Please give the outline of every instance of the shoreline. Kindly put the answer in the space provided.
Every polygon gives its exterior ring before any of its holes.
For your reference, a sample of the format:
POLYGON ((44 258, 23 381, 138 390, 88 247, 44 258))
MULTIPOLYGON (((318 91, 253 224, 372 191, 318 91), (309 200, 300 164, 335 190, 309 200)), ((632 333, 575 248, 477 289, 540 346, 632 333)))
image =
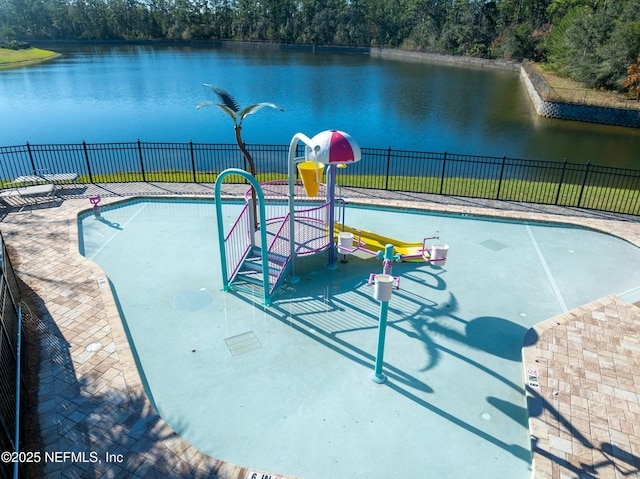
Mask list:
POLYGON ((604 106, 589 102, 573 102, 546 98, 545 91, 552 90, 543 78, 535 78, 527 71, 526 63, 512 61, 488 59, 374 47, 361 47, 253 42, 223 40, 209 41, 153 40, 36 40, 31 43, 43 47, 49 47, 79 45, 138 45, 161 46, 177 46, 199 48, 249 48, 273 50, 295 50, 315 53, 319 52, 357 54, 367 55, 372 58, 386 60, 420 63, 431 63, 465 68, 498 69, 518 73, 525 83, 532 103, 539 117, 633 128, 640 128, 640 110, 636 109, 604 106))
POLYGON ((56 52, 33 47, 28 49, 20 50, 0 49, 0 70, 6 69, 19 68, 45 62, 59 57, 62 55, 56 52), (14 60, 2 61, 2 52, 9 52, 9 57, 13 56, 11 52, 16 52, 15 56, 21 58, 18 60, 14 60), (21 54, 18 52, 25 52, 29 54, 21 54))
POLYGON ((431 63, 444 64, 453 66, 497 69, 508 70, 518 73, 521 67, 521 62, 493 59, 486 59, 482 58, 440 54, 423 52, 378 48, 372 48, 370 51, 370 56, 381 59, 396 60, 418 63, 431 63))
POLYGON ((36 44, 43 48, 62 46, 85 45, 130 45, 153 46, 167 46, 205 48, 249 48, 271 50, 295 50, 311 52, 323 52, 348 53, 368 55, 373 58, 392 59, 420 63, 435 63, 486 68, 495 68, 519 71, 521 62, 442 54, 375 47, 366 47, 331 45, 295 44, 242 41, 222 40, 205 41, 167 40, 33 40, 31 44, 36 44))

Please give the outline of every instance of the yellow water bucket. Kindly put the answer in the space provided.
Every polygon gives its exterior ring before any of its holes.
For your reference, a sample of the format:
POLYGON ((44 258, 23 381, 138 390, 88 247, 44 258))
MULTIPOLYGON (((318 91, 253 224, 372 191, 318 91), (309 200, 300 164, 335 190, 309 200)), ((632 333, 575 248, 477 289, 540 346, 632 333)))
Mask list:
POLYGON ((324 166, 323 164, 319 162, 305 161, 297 165, 298 171, 306 192, 309 197, 313 197, 317 196, 323 172, 324 166))

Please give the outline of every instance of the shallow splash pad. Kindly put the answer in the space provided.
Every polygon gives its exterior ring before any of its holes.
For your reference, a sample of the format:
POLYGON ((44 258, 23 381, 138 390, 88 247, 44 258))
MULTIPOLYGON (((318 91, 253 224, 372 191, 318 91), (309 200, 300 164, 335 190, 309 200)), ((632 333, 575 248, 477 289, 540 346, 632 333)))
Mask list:
MULTIPOLYGON (((309 478, 423 477, 426 469, 432 477, 473 477, 477 479, 530 479, 530 443, 519 351, 526 328, 559 312, 554 296, 559 293, 569 308, 591 298, 627 290, 640 283, 640 257, 636 248, 601 234, 575 228, 563 229, 544 224, 507 224, 468 217, 433 216, 418 212, 347 208, 348 222, 366 230, 379 230, 384 223, 386 234, 412 239, 427 228, 448 241, 457 253, 442 269, 423 263, 396 263, 393 268, 404 284, 390 299, 384 370, 388 380, 382 387, 369 380, 376 344, 379 305, 365 279, 381 266, 356 257, 332 271, 324 267, 325 259, 318 255, 300 262, 300 283, 285 286, 271 308, 265 308, 240 295, 220 292, 215 238, 210 229, 215 219, 212 204, 155 200, 102 211, 109 223, 122 225, 119 230, 93 218, 91 211, 83 222, 84 254, 102 265, 109 276, 140 359, 140 366, 162 416, 173 429, 201 451, 248 468, 309 478), (591 261, 594 250, 608 250, 617 260, 600 265, 591 261), (380 440, 384 437, 403 437, 403 442, 380 440), (384 456, 391 459, 382 463, 369 459, 384 456), (620 274, 623 263, 629 274, 620 274), (160 256, 171 261, 153 261, 160 256)), ((244 204, 224 204, 225 221, 233 221, 244 204)))

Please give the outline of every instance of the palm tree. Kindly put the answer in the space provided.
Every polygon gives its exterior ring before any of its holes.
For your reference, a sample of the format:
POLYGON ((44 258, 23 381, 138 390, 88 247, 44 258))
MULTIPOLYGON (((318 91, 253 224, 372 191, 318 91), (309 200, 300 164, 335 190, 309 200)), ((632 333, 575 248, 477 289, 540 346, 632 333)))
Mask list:
POLYGON ((245 146, 241 136, 242 123, 246 117, 257 112, 264 107, 268 107, 276 109, 280 111, 285 111, 275 104, 263 102, 254 104, 241 109, 235 99, 223 89, 207 84, 203 85, 213 90, 222 103, 216 103, 208 101, 202 102, 195 108, 198 109, 208 106, 214 105, 220 108, 232 118, 234 125, 236 141, 241 151, 249 164, 250 173, 254 176, 256 176, 255 166, 252 158, 245 146))
MULTIPOLYGON (((263 102, 250 105, 241 109, 235 99, 229 93, 222 89, 209 84, 203 84, 212 90, 218 97, 221 103, 216 103, 208 101, 202 102, 195 109, 200 109, 204 107, 213 105, 217 106, 230 116, 234 123, 235 137, 239 148, 247 161, 249 165, 249 171, 255 178, 256 174, 255 166, 252 158, 245 146, 241 136, 242 124, 246 117, 257 112, 264 107, 268 107, 276 109, 280 111, 284 111, 282 108, 272 103, 263 102)), ((257 228, 256 203, 256 194, 252 187, 253 210, 255 221, 255 225, 257 228)))

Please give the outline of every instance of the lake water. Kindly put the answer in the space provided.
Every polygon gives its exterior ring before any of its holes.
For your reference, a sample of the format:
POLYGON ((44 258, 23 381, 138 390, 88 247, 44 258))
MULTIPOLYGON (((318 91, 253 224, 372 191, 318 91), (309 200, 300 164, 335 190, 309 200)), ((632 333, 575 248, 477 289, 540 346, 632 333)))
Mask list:
POLYGON ((194 109, 203 100, 218 100, 203 82, 226 88, 243 106, 259 102, 273 102, 285 109, 285 113, 266 108, 245 120, 242 132, 244 141, 251 144, 288 144, 296 131, 312 136, 325 129, 339 129, 350 133, 362 147, 431 151, 561 161, 640 168, 640 130, 540 118, 535 113, 519 74, 513 72, 376 59, 361 53, 315 52, 264 48, 125 45, 58 45, 49 47, 64 54, 58 59, 28 68, 0 70, 0 147, 22 144, 137 141, 235 143, 231 120, 218 108, 194 109))

